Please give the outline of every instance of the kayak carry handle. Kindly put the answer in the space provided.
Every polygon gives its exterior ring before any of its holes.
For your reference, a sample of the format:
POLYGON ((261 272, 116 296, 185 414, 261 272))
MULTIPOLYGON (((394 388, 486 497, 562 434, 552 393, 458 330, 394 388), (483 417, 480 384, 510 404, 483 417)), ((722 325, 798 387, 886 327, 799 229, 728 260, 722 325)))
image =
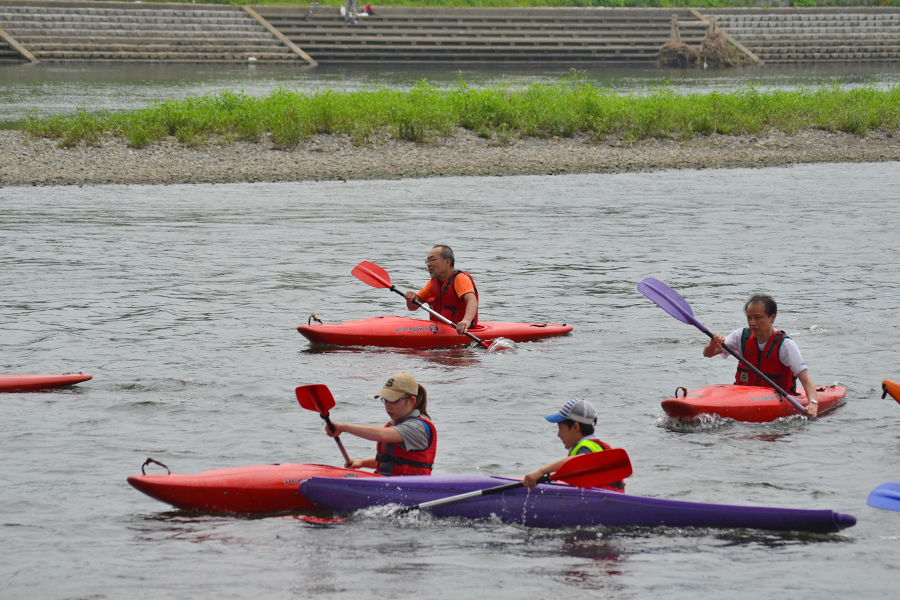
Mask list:
POLYGON ((681 390, 682 392, 682 398, 686 398, 688 392, 687 388, 683 386, 676 387, 675 398, 678 398, 678 391, 681 390))
POLYGON ((156 464, 166 469, 169 476, 171 473, 170 469, 164 464, 160 462, 148 457, 141 467, 142 473, 144 475, 146 475, 145 471, 145 467, 149 464, 156 464))
POLYGON ((323 324, 323 321, 321 319, 317 318, 314 312, 313 311, 308 319, 308 326, 311 325, 312 320, 314 320, 320 324, 323 324))

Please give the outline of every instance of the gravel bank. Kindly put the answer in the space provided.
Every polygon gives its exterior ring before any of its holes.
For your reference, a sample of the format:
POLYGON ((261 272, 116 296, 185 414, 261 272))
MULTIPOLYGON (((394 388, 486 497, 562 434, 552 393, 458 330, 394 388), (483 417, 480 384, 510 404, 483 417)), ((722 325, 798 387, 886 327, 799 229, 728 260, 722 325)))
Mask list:
POLYGON ((638 171, 680 168, 760 167, 815 162, 867 162, 900 161, 900 139, 877 131, 864 138, 849 134, 806 131, 791 135, 777 133, 761 137, 716 135, 696 138, 687 142, 651 139, 631 144, 593 141, 585 135, 569 139, 519 139, 505 145, 459 129, 457 135, 426 144, 389 140, 364 147, 354 147, 348 138, 324 135, 311 139, 288 151, 273 149, 268 142, 217 144, 192 149, 169 141, 138 150, 129 148, 122 139, 107 139, 98 147, 57 148, 56 141, 30 138, 17 131, 0 131, 0 185, 45 185, 202 183, 413 178, 468 175, 487 176, 638 171))

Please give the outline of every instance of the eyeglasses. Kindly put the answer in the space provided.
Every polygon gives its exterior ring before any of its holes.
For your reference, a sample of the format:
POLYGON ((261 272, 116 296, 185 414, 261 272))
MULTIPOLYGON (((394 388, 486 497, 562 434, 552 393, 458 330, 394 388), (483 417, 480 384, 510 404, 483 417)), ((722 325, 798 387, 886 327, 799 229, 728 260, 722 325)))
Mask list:
POLYGON ((390 401, 382 397, 379 397, 385 405, 395 406, 399 403, 403 401, 414 397, 408 394, 395 401, 390 401))
POLYGON ((431 257, 428 257, 425 261, 426 264, 430 264, 438 262, 438 261, 442 259, 439 258, 431 257))

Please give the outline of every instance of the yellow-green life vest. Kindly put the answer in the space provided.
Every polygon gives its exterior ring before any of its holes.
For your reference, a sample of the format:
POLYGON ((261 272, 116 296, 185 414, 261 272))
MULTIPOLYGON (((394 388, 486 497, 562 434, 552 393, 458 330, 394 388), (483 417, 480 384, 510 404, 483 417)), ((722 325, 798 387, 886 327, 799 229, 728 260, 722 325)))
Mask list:
POLYGON ((581 448, 588 447, 592 453, 597 452, 603 451, 605 448, 596 440, 588 438, 582 438, 570 451, 568 456, 575 456, 581 448))

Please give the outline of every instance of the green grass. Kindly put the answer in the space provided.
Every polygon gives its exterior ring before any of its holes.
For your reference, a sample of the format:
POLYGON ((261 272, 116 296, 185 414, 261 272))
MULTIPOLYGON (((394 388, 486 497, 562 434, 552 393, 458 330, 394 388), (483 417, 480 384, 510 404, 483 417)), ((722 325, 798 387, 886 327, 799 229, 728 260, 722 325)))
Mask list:
POLYGON ((329 91, 307 94, 281 88, 262 98, 229 91, 155 103, 141 110, 116 113, 79 110, 76 114, 43 116, 31 112, 22 123, 22 130, 34 136, 59 140, 60 147, 96 143, 106 136, 121 136, 136 149, 173 137, 180 143, 193 147, 216 142, 270 140, 276 147, 289 148, 316 134, 348 134, 356 144, 367 144, 386 135, 419 143, 454 133, 459 126, 485 137, 569 137, 579 133, 632 140, 651 138, 689 139, 698 134, 758 134, 773 130, 791 133, 805 129, 850 132, 861 136, 874 129, 896 132, 900 123, 900 85, 884 90, 872 88, 842 89, 836 86, 797 91, 761 90, 751 87, 728 93, 714 92, 682 95, 664 87, 648 94, 619 95, 594 86, 575 76, 557 83, 533 85, 517 90, 502 86, 474 90, 461 81, 451 90, 439 90, 423 81, 409 92, 381 89, 347 92, 329 91))

